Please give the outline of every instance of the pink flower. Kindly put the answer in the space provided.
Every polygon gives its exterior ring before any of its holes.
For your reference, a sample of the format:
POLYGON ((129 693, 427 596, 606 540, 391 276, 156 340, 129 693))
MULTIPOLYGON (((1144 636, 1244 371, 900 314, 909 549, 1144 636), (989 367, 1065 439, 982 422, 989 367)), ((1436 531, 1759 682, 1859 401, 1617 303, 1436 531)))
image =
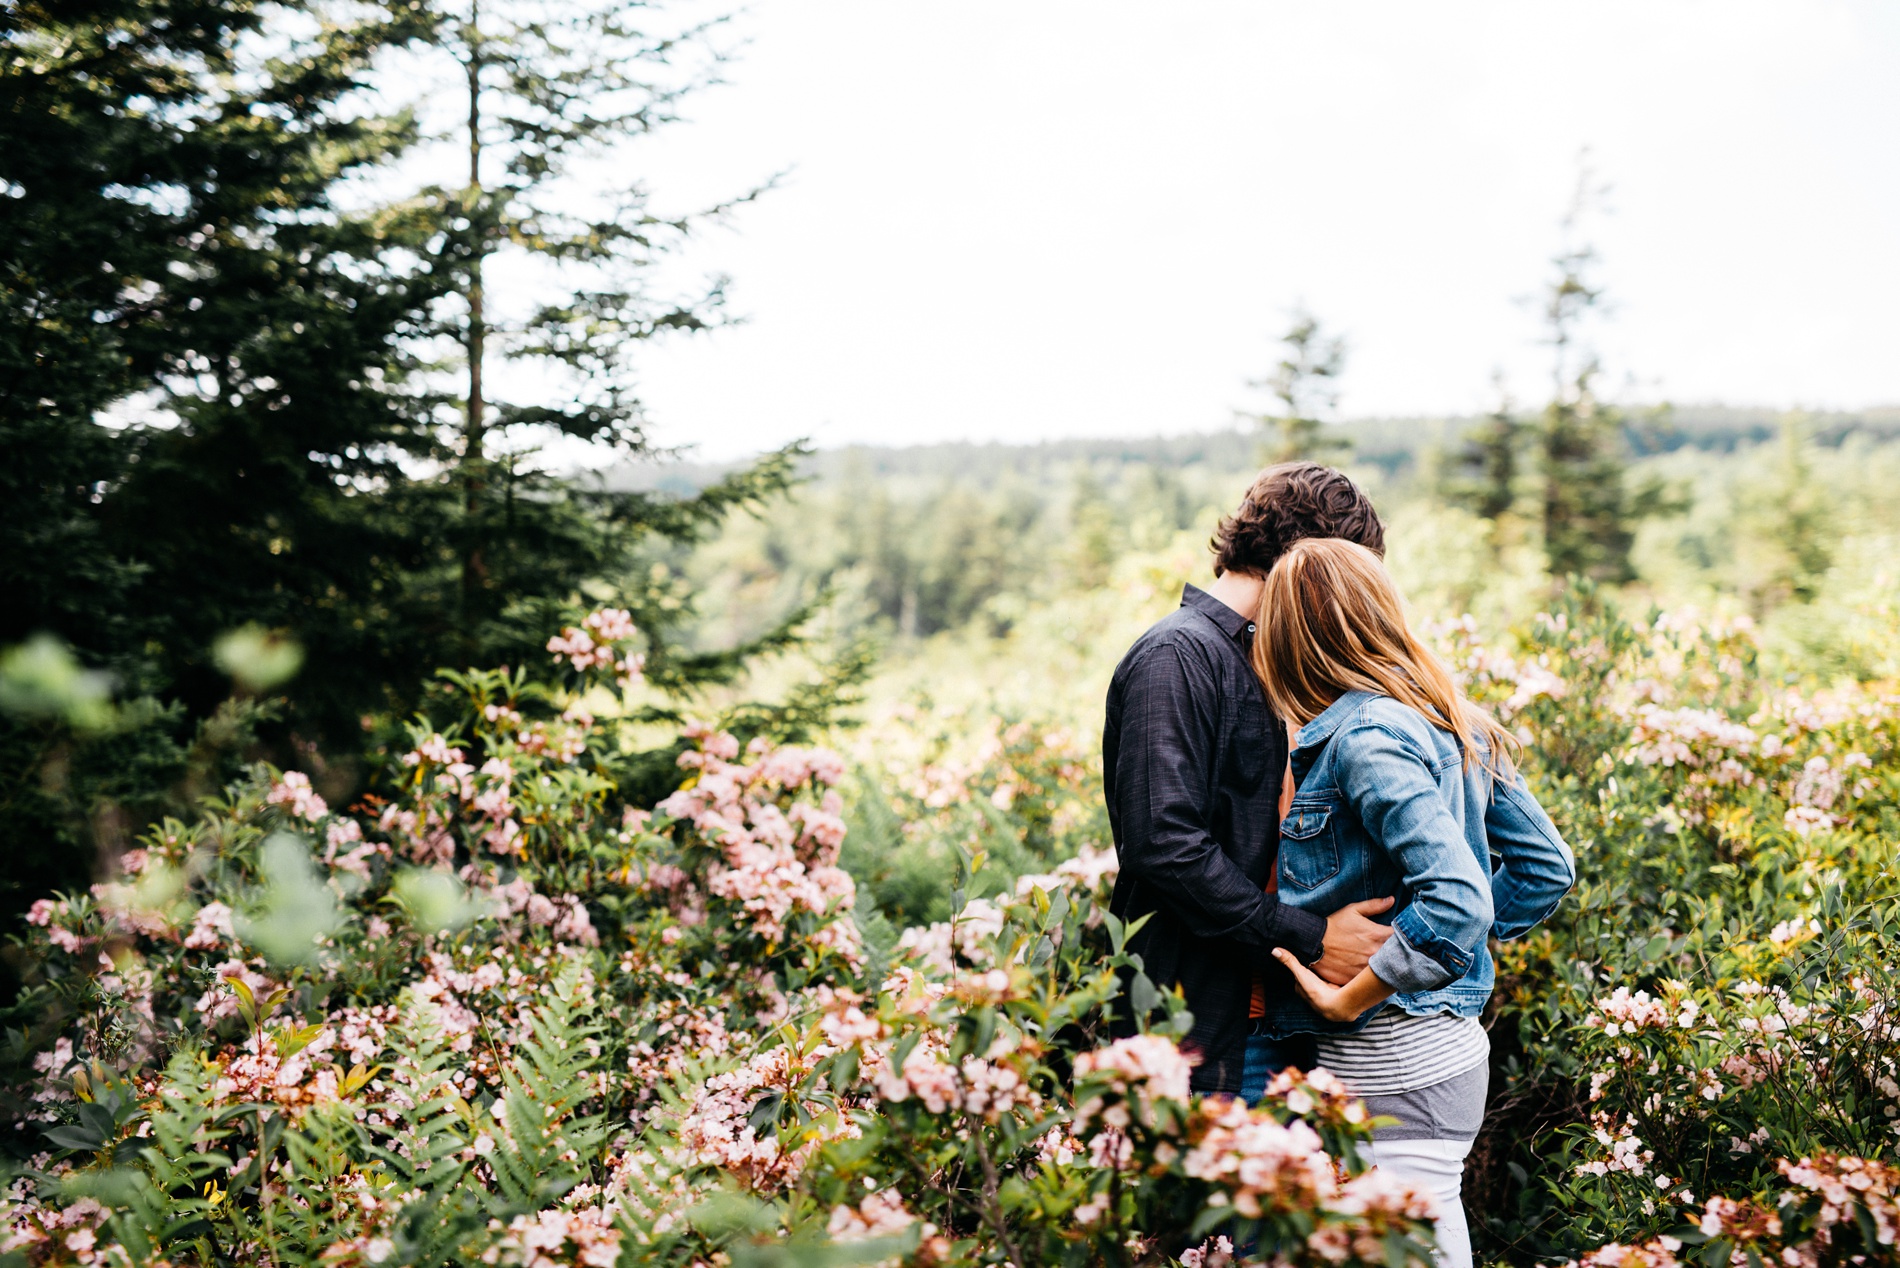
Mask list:
POLYGON ((856 1208, 840 1205, 833 1207, 826 1231, 834 1241, 844 1243, 865 1241, 899 1234, 915 1222, 915 1217, 904 1208, 901 1197, 893 1190, 886 1189, 869 1194, 856 1208))
POLYGON ((313 789, 307 774, 291 771, 284 773, 280 780, 274 783, 266 798, 267 804, 286 806, 293 817, 313 823, 328 814, 327 804, 313 789))
POLYGON ((443 736, 434 732, 403 759, 406 765, 418 765, 422 760, 445 766, 463 761, 465 755, 461 749, 449 746, 443 736))
MULTIPOLYGON (((845 1116, 817 1105, 806 1106, 810 1115, 796 1126, 787 1120, 777 1133, 760 1139, 748 1119, 764 1094, 775 1091, 792 1101, 817 1063, 832 1054, 824 1045, 803 1057, 782 1046, 767 1050, 738 1069, 710 1078, 696 1093, 678 1130, 678 1139, 699 1161, 723 1168, 757 1191, 772 1192, 788 1186, 797 1179, 810 1159, 825 1142, 860 1137, 861 1130, 845 1116)), ((825 1083, 820 1077, 810 1091, 825 1092, 825 1083)))
POLYGON ((1182 1252, 1180 1261, 1184 1268, 1223 1268, 1232 1261, 1234 1249, 1233 1244, 1227 1236, 1222 1235, 1182 1252))
POLYGON ((1084 1125, 1099 1117, 1113 1128, 1128 1125, 1128 1111, 1121 1102, 1138 1091, 1141 1098, 1141 1119, 1149 1128, 1155 1126, 1154 1101, 1164 1099, 1186 1104, 1190 1098, 1191 1063, 1172 1040, 1160 1035, 1143 1034, 1122 1039, 1102 1049, 1078 1055, 1073 1066, 1079 1082, 1094 1076, 1107 1076, 1103 1090, 1077 1106, 1077 1123, 1084 1125), (1116 1096, 1119 1102, 1104 1109, 1106 1096, 1116 1096))
POLYGON ((189 949, 213 949, 224 945, 234 939, 233 912, 226 904, 214 901, 200 908, 193 918, 192 926, 183 941, 183 946, 189 949))

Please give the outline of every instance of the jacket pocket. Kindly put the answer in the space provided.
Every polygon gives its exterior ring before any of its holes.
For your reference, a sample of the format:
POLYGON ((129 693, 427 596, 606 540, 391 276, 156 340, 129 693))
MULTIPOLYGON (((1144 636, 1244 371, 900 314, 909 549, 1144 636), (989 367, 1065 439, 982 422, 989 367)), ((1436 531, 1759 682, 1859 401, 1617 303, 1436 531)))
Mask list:
POLYGON ((1335 876, 1342 865, 1336 836, 1335 807, 1327 804, 1300 805, 1296 800, 1282 823, 1278 871, 1283 888, 1311 890, 1335 876))

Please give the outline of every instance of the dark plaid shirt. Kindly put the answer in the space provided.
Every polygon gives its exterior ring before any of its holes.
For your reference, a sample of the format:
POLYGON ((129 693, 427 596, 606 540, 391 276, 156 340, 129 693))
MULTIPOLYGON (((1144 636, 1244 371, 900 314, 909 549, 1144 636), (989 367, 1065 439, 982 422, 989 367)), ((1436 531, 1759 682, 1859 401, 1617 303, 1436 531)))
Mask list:
POLYGON ((1192 585, 1185 588, 1181 607, 1143 634, 1118 665, 1109 688, 1103 745, 1105 793, 1120 866, 1110 908, 1123 921, 1152 916, 1131 944, 1158 985, 1180 984, 1195 1021, 1187 1043, 1201 1056, 1192 1081, 1197 1092, 1239 1092, 1253 977, 1264 972, 1269 992, 1293 991, 1289 975, 1270 955, 1274 947, 1289 948, 1305 963, 1319 959, 1326 921, 1263 892, 1280 841, 1278 805, 1287 758, 1285 730, 1271 711, 1249 661, 1254 625, 1249 619, 1192 585))

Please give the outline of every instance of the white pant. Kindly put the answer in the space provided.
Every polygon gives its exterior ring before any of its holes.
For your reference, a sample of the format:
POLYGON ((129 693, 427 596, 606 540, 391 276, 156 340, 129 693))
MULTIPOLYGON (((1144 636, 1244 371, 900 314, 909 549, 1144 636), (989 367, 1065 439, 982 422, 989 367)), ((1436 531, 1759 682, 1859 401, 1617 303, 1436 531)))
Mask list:
POLYGON ((1473 1262, 1469 1229, 1461 1198, 1463 1167, 1472 1146, 1472 1140, 1422 1139, 1391 1139, 1361 1143, 1360 1152, 1369 1163, 1404 1179, 1435 1197, 1439 1210, 1437 1226, 1438 1263, 1441 1268, 1471 1268, 1473 1262))

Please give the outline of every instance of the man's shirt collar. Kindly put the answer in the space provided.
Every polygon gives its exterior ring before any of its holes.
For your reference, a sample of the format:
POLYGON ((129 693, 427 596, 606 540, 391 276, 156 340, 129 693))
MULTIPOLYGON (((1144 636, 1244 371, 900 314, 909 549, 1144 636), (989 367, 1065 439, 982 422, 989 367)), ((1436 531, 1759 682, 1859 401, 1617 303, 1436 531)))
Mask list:
POLYGON ((1182 606, 1193 608, 1205 615, 1232 639, 1245 645, 1250 643, 1254 629, 1253 621, 1194 585, 1186 584, 1183 591, 1182 606))

